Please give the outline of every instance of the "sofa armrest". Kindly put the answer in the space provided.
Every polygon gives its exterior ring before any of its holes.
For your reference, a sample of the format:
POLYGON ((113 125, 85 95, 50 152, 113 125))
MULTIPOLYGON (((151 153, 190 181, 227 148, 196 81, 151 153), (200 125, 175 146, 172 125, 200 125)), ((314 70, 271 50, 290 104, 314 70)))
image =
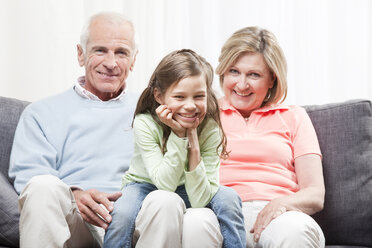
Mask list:
POLYGON ((1 190, 0 199, 0 245, 6 245, 18 247, 19 245, 19 212, 17 203, 18 201, 18 196, 14 189, 12 185, 5 176, 0 173, 0 186, 1 190))

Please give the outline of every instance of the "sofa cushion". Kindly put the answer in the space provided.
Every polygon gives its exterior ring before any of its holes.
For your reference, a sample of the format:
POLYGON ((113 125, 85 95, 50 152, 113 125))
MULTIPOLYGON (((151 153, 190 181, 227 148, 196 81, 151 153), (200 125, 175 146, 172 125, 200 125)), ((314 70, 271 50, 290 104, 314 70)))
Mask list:
POLYGON ((24 108, 29 103, 11 98, 0 97, 0 186, 1 190, 0 199, 0 245, 5 245, 18 247, 19 241, 19 230, 18 232, 19 214, 17 200, 18 196, 8 178, 8 173, 9 159, 15 131, 20 115, 24 108))
POLYGON ((3 97, 0 97, 0 117, 1 115, 0 122, 0 172, 7 177, 8 177, 9 158, 13 142, 14 134, 20 115, 25 107, 29 102, 22 101, 15 99, 3 97))
POLYGON ((371 209, 372 203, 372 115, 371 102, 366 100, 353 100, 341 103, 313 106, 305 106, 317 133, 321 150, 323 155, 323 168, 326 192, 324 209, 313 216, 323 229, 326 239, 326 245, 339 245, 372 246, 372 213, 371 209))

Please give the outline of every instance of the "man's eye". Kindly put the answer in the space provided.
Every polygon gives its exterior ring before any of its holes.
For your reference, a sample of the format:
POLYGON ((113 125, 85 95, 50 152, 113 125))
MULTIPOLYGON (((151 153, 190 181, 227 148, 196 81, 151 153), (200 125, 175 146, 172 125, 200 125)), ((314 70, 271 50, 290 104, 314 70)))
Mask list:
POLYGON ((99 54, 105 53, 104 52, 104 50, 102 49, 96 49, 95 52, 99 54))
POLYGON ((120 55, 124 56, 128 56, 130 54, 128 52, 124 51, 118 51, 117 53, 120 55))

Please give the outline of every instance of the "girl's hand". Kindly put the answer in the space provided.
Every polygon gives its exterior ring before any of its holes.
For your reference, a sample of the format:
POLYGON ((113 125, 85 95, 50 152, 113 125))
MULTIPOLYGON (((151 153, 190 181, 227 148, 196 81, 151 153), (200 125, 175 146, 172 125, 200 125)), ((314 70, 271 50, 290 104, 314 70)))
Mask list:
POLYGON ((254 225, 250 231, 252 233, 254 233, 254 241, 257 243, 263 230, 268 226, 271 221, 287 211, 287 208, 277 199, 273 199, 275 200, 270 201, 261 211, 258 215, 256 221, 254 225))
POLYGON ((170 127, 175 134, 179 137, 185 137, 186 135, 186 129, 179 124, 178 122, 173 119, 173 114, 170 109, 168 109, 167 105, 160 105, 156 110, 156 112, 161 122, 170 127))

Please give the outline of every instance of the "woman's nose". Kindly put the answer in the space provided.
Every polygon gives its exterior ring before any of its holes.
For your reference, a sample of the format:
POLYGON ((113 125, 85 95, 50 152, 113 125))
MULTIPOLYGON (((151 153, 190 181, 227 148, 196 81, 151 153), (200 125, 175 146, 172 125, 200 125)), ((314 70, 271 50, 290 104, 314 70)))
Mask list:
POLYGON ((251 86, 250 85, 248 79, 245 77, 244 76, 240 77, 238 80, 237 78, 238 82, 236 84, 237 87, 242 90, 247 89, 251 86))

